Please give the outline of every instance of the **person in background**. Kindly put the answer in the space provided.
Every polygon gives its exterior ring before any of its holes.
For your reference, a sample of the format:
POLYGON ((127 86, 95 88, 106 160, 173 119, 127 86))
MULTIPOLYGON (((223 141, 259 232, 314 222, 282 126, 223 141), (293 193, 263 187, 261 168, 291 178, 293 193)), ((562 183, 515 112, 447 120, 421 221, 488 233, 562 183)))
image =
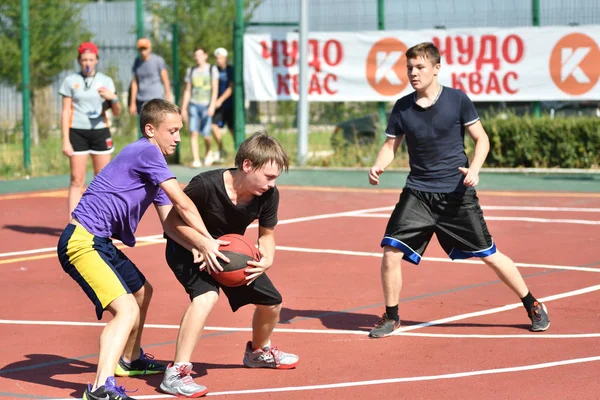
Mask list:
POLYGON ((222 133, 221 129, 226 125, 231 133, 234 134, 233 96, 233 80, 234 76, 233 67, 227 64, 228 51, 221 47, 216 49, 214 53, 219 73, 219 80, 218 95, 215 106, 216 110, 212 120, 212 126, 213 134, 220 150, 214 156, 216 160, 226 156, 224 152, 222 141, 222 133))
POLYGON ((156 54, 152 53, 152 45, 150 40, 146 38, 142 38, 137 41, 137 48, 140 53, 140 57, 137 57, 132 68, 133 78, 131 84, 131 99, 129 109, 131 115, 135 115, 140 113, 142 104, 147 101, 157 98, 164 99, 168 101, 172 101, 172 96, 168 72, 166 64, 163 58, 156 54))
POLYGON ((120 112, 120 107, 113 80, 108 76, 96 70, 99 59, 98 48, 93 42, 83 42, 78 49, 78 60, 81 70, 66 77, 58 91, 62 98, 62 113, 61 117, 62 137, 62 153, 69 158, 70 168, 70 182, 68 194, 68 218, 71 219, 71 214, 80 200, 85 182, 87 160, 90 153, 95 176, 110 162, 111 154, 114 150, 113 143, 106 114, 109 108, 116 117, 120 112))
POLYGON ((186 85, 183 97, 182 106, 182 113, 183 121, 188 124, 189 130, 191 134, 191 147, 193 158, 192 166, 196 168, 203 166, 199 154, 198 136, 201 133, 204 139, 205 149, 205 154, 204 161, 206 166, 210 166, 214 162, 214 158, 211 148, 211 129, 212 117, 215 112, 219 80, 219 72, 216 66, 206 63, 208 55, 204 48, 199 47, 195 50, 194 55, 197 65, 187 69, 185 79, 186 85))

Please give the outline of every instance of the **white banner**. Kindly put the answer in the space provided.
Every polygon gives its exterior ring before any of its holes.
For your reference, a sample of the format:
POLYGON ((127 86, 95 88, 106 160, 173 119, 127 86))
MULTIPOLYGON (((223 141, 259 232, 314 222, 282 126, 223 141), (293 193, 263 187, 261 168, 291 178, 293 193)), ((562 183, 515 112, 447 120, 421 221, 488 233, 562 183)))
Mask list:
MULTIPOLYGON (((463 90, 475 101, 600 100, 600 25, 588 26, 499 29, 491 28, 409 31, 333 32, 310 32, 309 37, 309 101, 392 101, 413 91, 406 77, 406 49, 421 42, 432 41, 439 47, 442 55, 439 80, 441 84, 463 90)), ((244 80, 246 99, 260 101, 298 99, 298 33, 282 34, 246 34, 244 38, 244 80)))

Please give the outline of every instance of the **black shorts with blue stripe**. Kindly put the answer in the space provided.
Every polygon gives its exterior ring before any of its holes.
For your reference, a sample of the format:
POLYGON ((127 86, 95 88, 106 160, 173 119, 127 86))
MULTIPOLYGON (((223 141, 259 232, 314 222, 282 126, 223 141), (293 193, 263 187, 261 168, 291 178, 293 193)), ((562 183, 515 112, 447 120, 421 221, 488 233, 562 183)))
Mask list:
POLYGON ((414 264, 419 263, 434 233, 443 249, 451 259, 464 259, 472 257, 485 257, 496 253, 496 247, 486 225, 476 192, 474 188, 467 188, 465 192, 442 193, 423 192, 405 187, 388 222, 381 246, 390 246, 402 251, 404 255, 403 259, 414 264))

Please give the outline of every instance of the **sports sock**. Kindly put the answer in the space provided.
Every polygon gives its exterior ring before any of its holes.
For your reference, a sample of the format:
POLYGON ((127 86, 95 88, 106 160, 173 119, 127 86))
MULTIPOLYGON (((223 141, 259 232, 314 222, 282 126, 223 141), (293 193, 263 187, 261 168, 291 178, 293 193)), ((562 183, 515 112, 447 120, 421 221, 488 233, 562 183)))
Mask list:
POLYGON ((399 321, 398 306, 399 305, 396 305, 391 307, 387 306, 386 305, 386 310, 385 312, 388 319, 392 319, 396 321, 399 321))
POLYGON ((534 305, 534 304, 537 300, 534 298, 530 292, 528 292, 526 296, 521 299, 523 304, 526 309, 526 310, 530 310, 534 305))

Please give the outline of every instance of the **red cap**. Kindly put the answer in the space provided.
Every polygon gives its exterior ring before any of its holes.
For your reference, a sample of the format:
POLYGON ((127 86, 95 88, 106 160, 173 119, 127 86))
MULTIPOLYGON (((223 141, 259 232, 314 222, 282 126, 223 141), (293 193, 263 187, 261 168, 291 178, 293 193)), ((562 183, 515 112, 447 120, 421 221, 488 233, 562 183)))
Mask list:
POLYGON ((98 55, 98 49, 96 45, 94 43, 90 42, 83 42, 85 43, 81 43, 78 49, 78 53, 80 54, 87 53, 92 53, 98 55))

